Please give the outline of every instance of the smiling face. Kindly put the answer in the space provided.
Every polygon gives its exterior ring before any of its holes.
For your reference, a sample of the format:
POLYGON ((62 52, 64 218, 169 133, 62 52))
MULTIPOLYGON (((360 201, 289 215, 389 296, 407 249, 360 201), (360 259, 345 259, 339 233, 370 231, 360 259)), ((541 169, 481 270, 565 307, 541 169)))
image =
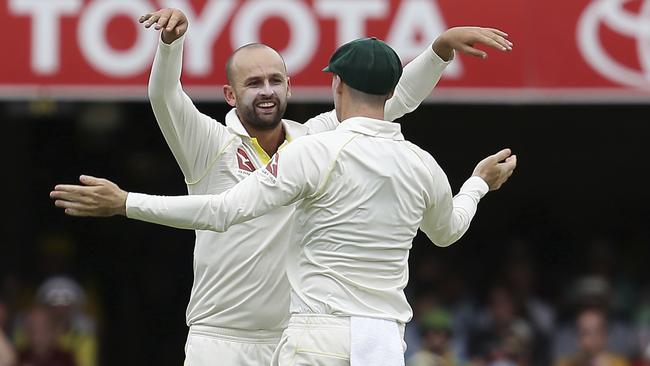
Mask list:
POLYGON ((254 44, 237 50, 230 59, 227 68, 228 77, 230 85, 224 86, 224 92, 227 102, 232 106, 236 107, 238 115, 245 127, 260 130, 269 130, 278 126, 284 114, 290 93, 289 80, 283 59, 276 51, 266 45, 254 44))

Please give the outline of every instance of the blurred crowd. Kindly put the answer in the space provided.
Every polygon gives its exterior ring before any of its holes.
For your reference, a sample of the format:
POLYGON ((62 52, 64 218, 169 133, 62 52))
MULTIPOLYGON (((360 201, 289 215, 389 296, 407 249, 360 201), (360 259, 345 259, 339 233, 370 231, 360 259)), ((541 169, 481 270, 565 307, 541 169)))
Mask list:
POLYGON ((484 263, 495 272, 480 289, 467 284, 465 278, 453 275, 453 263, 445 265, 428 258, 417 260, 419 268, 415 268, 417 286, 412 287, 411 300, 414 310, 414 319, 407 327, 407 366, 650 366, 650 289, 639 276, 624 276, 615 270, 617 263, 610 246, 595 241, 581 257, 588 257, 586 268, 569 276, 565 273, 553 277, 553 272, 565 270, 561 268, 536 269, 536 260, 520 247, 508 255, 502 264, 484 263), (555 278, 547 285, 556 289, 557 296, 540 296, 539 277, 555 278), (432 271, 431 267, 443 267, 432 271))
MULTIPOLYGON (((484 247, 500 255, 471 254, 478 249, 471 244, 448 248, 436 248, 429 244, 415 243, 410 260, 411 276, 407 294, 414 311, 414 318, 406 327, 406 366, 650 366, 650 277, 638 270, 626 271, 619 267, 630 267, 629 258, 622 260, 616 256, 613 243, 596 241, 577 249, 567 250, 564 262, 549 266, 549 259, 535 257, 538 246, 522 242, 508 249, 484 247)), ((0 366, 93 366, 110 363, 99 355, 100 343, 97 328, 102 319, 97 310, 100 305, 92 286, 82 285, 87 280, 49 273, 33 280, 34 288, 17 285, 16 276, 3 276, 0 288, 0 366)), ((185 306, 185 298, 179 297, 177 302, 170 302, 165 306, 181 308, 185 306)), ((128 324, 120 319, 109 319, 106 324, 128 324)), ((183 345, 179 343, 176 350, 181 358, 183 345)))
POLYGON ((22 300, 14 298, 10 300, 0 297, 0 366, 97 366, 97 341, 94 319, 85 312, 86 294, 78 282, 67 276, 52 276, 47 278, 36 290, 31 299, 27 300, 22 309, 19 304, 22 300))

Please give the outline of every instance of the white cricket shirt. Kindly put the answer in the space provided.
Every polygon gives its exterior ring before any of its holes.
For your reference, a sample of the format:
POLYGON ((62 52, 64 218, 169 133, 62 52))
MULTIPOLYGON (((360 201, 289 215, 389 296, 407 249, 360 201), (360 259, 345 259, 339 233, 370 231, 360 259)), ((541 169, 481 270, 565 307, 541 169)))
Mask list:
POLYGON ((478 177, 468 178, 457 196, 453 198, 447 177, 431 155, 403 138, 399 124, 367 118, 357 117, 346 120, 333 131, 301 138, 278 152, 264 169, 260 169, 223 194, 208 196, 163 197, 129 193, 127 201, 127 217, 182 228, 191 228, 224 232, 257 217, 267 217, 296 203, 294 234, 293 240, 271 244, 290 247, 287 259, 287 273, 292 289, 291 312, 360 316, 390 319, 405 323, 411 319, 412 312, 403 292, 408 280, 408 252, 419 227, 436 245, 447 246, 460 238, 468 228, 480 198, 489 191, 487 184, 478 177))
MULTIPOLYGON (((230 227, 225 233, 197 230, 194 254, 194 280, 186 315, 188 326, 203 327, 209 332, 212 327, 250 331, 257 336, 279 337, 289 317, 289 286, 285 274, 285 259, 287 255, 287 244, 293 231, 293 207, 284 207, 257 219, 230 227)), ((270 159, 254 138, 250 137, 233 109, 227 114, 224 125, 198 111, 180 84, 184 36, 169 45, 160 40, 149 83, 149 96, 158 124, 184 175, 190 195, 219 194, 231 188, 255 171, 265 166, 270 159)), ((387 102, 386 115, 388 119, 395 119, 415 109, 430 93, 448 63, 441 60, 430 48, 406 66, 394 97, 387 102)), ((282 120, 288 142, 305 135, 335 129, 338 124, 335 113, 331 111, 317 116, 302 124, 288 120, 282 120)))

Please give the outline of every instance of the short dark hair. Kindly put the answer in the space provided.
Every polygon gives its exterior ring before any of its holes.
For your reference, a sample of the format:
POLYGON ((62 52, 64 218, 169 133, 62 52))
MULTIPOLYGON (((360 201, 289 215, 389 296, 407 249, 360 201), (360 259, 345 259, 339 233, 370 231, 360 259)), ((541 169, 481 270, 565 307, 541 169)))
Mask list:
POLYGON ((235 49, 229 57, 226 63, 225 69, 228 83, 232 85, 234 80, 234 75, 233 64, 235 57, 240 51, 248 49, 262 48, 266 48, 272 50, 279 55, 282 60, 285 70, 285 74, 287 71, 286 64, 283 57, 278 51, 271 47, 265 44, 261 43, 250 43, 239 47, 239 48, 235 49))
POLYGON ((391 98, 393 91, 387 94, 372 94, 361 91, 352 87, 346 83, 341 79, 341 80, 348 88, 349 92, 349 96, 351 99, 364 104, 371 105, 384 106, 387 100, 391 98))

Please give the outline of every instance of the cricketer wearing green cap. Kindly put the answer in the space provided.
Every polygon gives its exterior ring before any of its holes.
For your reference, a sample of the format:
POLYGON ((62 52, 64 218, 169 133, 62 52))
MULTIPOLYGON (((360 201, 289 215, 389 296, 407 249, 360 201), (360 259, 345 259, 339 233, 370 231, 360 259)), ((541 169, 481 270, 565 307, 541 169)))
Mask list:
POLYGON ((391 47, 382 41, 374 37, 354 40, 338 48, 332 56, 327 67, 322 71, 334 73, 339 76, 346 84, 355 89, 373 95, 385 95, 391 93, 396 86, 402 74, 402 65, 398 55, 391 47))
POLYGON ((286 259, 286 273, 291 289, 290 320, 274 353, 272 365, 318 365, 387 366, 404 365, 404 326, 413 316, 404 292, 408 279, 408 253, 419 228, 438 246, 447 246, 455 242, 466 232, 476 211, 479 200, 490 190, 496 190, 508 179, 516 165, 516 159, 507 148, 482 160, 455 197, 443 171, 431 155, 405 139, 398 124, 384 120, 384 104, 392 93, 401 72, 401 64, 395 52, 383 42, 370 38, 344 44, 334 53, 326 70, 333 73, 332 89, 337 115, 341 123, 335 130, 297 139, 274 155, 266 168, 256 170, 229 190, 220 194, 168 197, 122 192, 126 196, 123 214, 130 218, 181 228, 225 232, 232 226, 254 219, 284 206, 293 210, 295 221, 286 259))

